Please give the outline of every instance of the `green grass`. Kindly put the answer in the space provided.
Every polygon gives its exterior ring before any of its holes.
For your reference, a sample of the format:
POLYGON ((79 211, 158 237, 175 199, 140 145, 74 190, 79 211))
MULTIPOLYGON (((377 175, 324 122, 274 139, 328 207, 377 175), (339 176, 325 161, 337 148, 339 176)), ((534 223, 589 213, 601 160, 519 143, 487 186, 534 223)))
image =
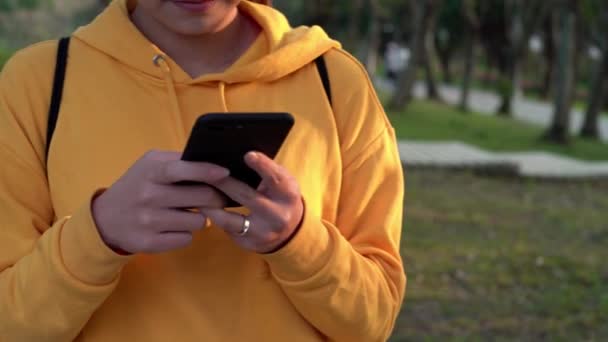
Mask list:
MULTIPOLYGON (((577 101, 573 104, 574 108, 579 110, 583 112, 584 113, 587 109, 588 104, 584 102, 579 100, 580 101, 577 101)), ((608 116, 608 112, 606 111, 602 111, 601 114, 602 115, 608 116)))
POLYGON ((494 151, 528 151, 533 150, 548 151, 585 160, 608 160, 608 145, 590 140, 574 138, 571 144, 565 146, 549 143, 540 139, 545 129, 533 126, 510 119, 473 113, 463 113, 450 106, 427 101, 414 101, 404 113, 390 113, 389 117, 395 127, 398 137, 402 139, 419 140, 456 140, 461 141, 494 151))
MULTIPOLYGON (((588 103, 586 101, 586 97, 581 97, 573 102, 572 106, 574 110, 578 110, 584 113, 586 113, 587 107, 588 107, 588 103)), ((548 99, 540 97, 539 95, 531 92, 528 92, 524 95, 528 98, 534 100, 548 102, 552 101, 552 99, 548 99)), ((600 115, 608 115, 608 111, 602 110, 600 115)))
POLYGON ((391 341, 582 341, 608 341, 608 247, 608 199, 605 195, 608 184, 570 184, 542 183, 482 177, 460 172, 447 173, 416 170, 407 173, 407 189, 402 253, 408 278, 406 299, 391 341))

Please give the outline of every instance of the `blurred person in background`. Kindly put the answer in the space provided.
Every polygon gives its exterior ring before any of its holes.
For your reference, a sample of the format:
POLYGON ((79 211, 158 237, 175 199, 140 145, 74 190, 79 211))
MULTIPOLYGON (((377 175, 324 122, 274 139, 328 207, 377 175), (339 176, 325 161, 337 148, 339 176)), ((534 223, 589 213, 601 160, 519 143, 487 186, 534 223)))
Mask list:
POLYGON ((409 49, 395 42, 389 42, 386 49, 385 54, 385 59, 387 74, 387 76, 391 81, 396 82, 398 79, 399 75, 407 66, 409 62, 410 57, 410 53, 409 49))
POLYGON ((399 253, 403 198, 403 174, 392 128, 361 65, 318 27, 291 28, 283 15, 266 4, 235 0, 116 0, 91 23, 72 33, 61 111, 48 155, 46 151, 47 118, 58 46, 57 41, 42 42, 18 52, 6 65, 0 77, 0 341, 339 341, 379 341, 388 339, 404 297, 405 277, 399 253), (253 150, 245 160, 264 179, 259 189, 253 189, 230 177, 228 171, 216 165, 180 161, 191 126, 202 112, 285 111, 293 114, 297 122, 275 161, 253 150), (321 56, 325 59, 331 82, 331 104, 326 95, 314 61, 321 56), (225 210, 226 202, 220 191, 244 205, 238 212, 225 210), (174 185, 185 180, 209 185, 174 185), (178 208, 201 208, 197 212, 178 208))

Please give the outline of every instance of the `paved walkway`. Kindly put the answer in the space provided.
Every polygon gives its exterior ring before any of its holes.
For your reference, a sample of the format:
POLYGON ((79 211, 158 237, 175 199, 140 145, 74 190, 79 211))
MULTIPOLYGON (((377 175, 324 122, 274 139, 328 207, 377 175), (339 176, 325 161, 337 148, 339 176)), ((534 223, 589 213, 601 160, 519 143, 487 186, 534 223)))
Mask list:
MULTIPOLYGON (((544 127, 549 127, 553 115, 553 109, 551 103, 520 97, 515 97, 513 110, 515 119, 544 127)), ((500 103, 500 98, 492 92, 472 89, 470 96, 470 103, 471 109, 482 114, 495 115, 500 103)), ((455 105, 459 103, 460 95, 460 88, 448 85, 441 85, 439 91, 443 100, 450 104, 455 105)), ((573 109, 571 119, 571 132, 578 135, 584 119, 584 113, 580 110, 573 109)), ((608 142, 608 117, 604 116, 600 118, 600 133, 603 141, 608 142)), ((375 82, 379 88, 389 92, 394 91, 394 87, 388 80, 377 78, 375 82)), ((426 97, 426 88, 423 82, 418 82, 414 88, 414 95, 417 97, 426 97)))
MULTIPOLYGON (((608 179, 608 162, 585 162, 550 153, 533 151, 517 153, 497 153, 486 151, 470 145, 459 142, 401 141, 399 146, 402 162, 407 167, 432 167, 466 169, 472 169, 481 171, 515 175, 523 177, 549 179, 608 179)), ((552 117, 552 104, 519 97, 514 102, 514 119, 545 127, 550 124, 552 117)), ((491 92, 476 90, 472 90, 470 101, 471 109, 482 114, 494 115, 499 105, 500 98, 491 92)), ((460 88, 443 84, 439 89, 443 100, 451 104, 455 105, 459 102, 460 88)), ((579 110, 572 110, 571 133, 577 133, 580 129, 585 115, 579 110)), ((600 131, 603 140, 608 142, 608 118, 603 116, 600 120, 600 131)), ((385 79, 376 79, 376 85, 383 90, 389 92, 394 91, 394 86, 385 79)), ((414 96, 419 97, 425 97, 426 89, 423 82, 418 82, 414 88, 414 96)))
MULTIPOLYGON (((517 97, 514 101, 513 113, 515 118, 519 120, 544 127, 549 127, 553 116, 553 109, 550 103, 530 99, 521 97, 517 97)), ((471 109, 479 113, 492 115, 496 113, 500 103, 500 98, 495 94, 488 91, 472 90, 471 94, 470 103, 471 109)), ((440 94, 447 103, 454 104, 458 104, 461 92, 459 88, 454 86, 442 85, 440 88, 440 94)), ((581 110, 573 109, 571 119, 571 133, 578 134, 583 123, 584 118, 584 114, 581 110)), ((602 117, 600 120, 600 133, 603 141, 608 141, 608 118, 602 117)), ((427 89, 420 83, 415 86, 414 93, 416 97, 424 97, 427 89)))
POLYGON ((485 151, 467 144, 456 142, 437 142, 399 141, 399 150, 403 164, 407 167, 433 167, 463 169, 471 169, 481 171, 513 175, 530 178, 569 180, 584 179, 608 179, 608 162, 597 163, 580 161, 549 153, 539 152, 507 153, 496 153, 485 151))

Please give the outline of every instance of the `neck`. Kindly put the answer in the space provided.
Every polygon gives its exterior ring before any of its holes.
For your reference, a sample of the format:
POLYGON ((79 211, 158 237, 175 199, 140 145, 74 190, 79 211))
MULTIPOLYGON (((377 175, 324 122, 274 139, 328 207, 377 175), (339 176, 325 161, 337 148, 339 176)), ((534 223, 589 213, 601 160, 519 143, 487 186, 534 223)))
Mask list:
POLYGON ((154 22, 136 6, 131 15, 131 19, 137 28, 152 42, 175 61, 181 68, 193 78, 205 74, 222 72, 237 60, 253 42, 259 31, 259 27, 248 18, 237 10, 226 18, 222 29, 215 32, 198 35, 185 35, 174 32, 159 24, 154 22))

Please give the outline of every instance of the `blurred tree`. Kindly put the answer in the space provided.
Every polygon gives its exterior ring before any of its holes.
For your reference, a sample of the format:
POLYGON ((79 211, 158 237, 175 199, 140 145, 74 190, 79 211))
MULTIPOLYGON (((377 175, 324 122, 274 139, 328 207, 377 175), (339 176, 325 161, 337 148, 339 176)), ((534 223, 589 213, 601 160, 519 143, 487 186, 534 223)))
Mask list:
POLYGON ((51 0, 0 0, 0 13, 4 14, 9 13, 13 11, 20 10, 33 10, 39 6, 43 3, 47 3, 51 0))
POLYGON ((92 0, 88 6, 83 6, 72 15, 72 26, 76 27, 88 24, 108 6, 112 0, 92 0))
POLYGON ((311 24, 313 23, 322 27, 326 27, 329 21, 330 13, 330 7, 326 0, 310 0, 304 2, 307 14, 308 14, 308 18, 311 24))
POLYGON ((459 106, 460 110, 465 113, 470 111, 469 102, 470 89, 474 71, 475 43, 478 39, 480 22, 476 10, 476 0, 462 0, 460 11, 464 19, 464 25, 466 32, 463 34, 465 43, 464 71, 461 89, 461 96, 459 106))
POLYGON ((381 11, 380 0, 366 0, 369 12, 369 28, 367 42, 367 50, 364 62, 369 75, 373 78, 376 73, 379 60, 379 55, 381 43, 381 11))
POLYGON ((444 0, 438 12, 438 16, 434 38, 435 47, 445 83, 453 83, 452 66, 452 61, 457 51, 461 48, 464 43, 465 33, 463 22, 463 16, 460 14, 463 0, 444 0))
POLYGON ((600 139, 599 124, 599 118, 602 106, 606 101, 605 95, 608 91, 608 44, 605 39, 608 34, 608 3, 604 0, 588 0, 584 2, 583 15, 586 20, 591 43, 601 51, 601 59, 599 64, 595 73, 594 79, 589 88, 589 99, 584 122, 580 134, 583 137, 594 139, 600 139))
POLYGON ((363 10, 365 5, 364 0, 350 0, 349 12, 348 25, 346 33, 346 37, 344 43, 347 48, 352 51, 356 51, 358 45, 361 40, 361 24, 363 20, 363 10))
POLYGON ((479 2, 482 21, 482 40, 489 55, 495 59, 502 75, 502 80, 500 86, 501 103, 498 110, 498 114, 510 116, 512 112, 512 104, 516 93, 520 91, 520 68, 527 55, 530 38, 554 2, 543 0, 488 0, 479 2))
POLYGON ((344 4, 325 0, 310 0, 306 1, 302 0, 273 0, 273 6, 280 10, 289 17, 291 24, 297 26, 302 25, 306 25, 310 26, 315 25, 319 25, 329 32, 332 32, 335 24, 339 18, 340 11, 335 7, 338 6, 342 8, 344 4))
POLYGON ((540 92, 542 98, 549 98, 551 91, 551 84, 555 63, 555 35, 553 29, 554 27, 551 15, 547 15, 543 20, 542 27, 542 32, 543 46, 542 53, 544 60, 544 72, 543 81, 540 92))
MULTIPOLYGON (((508 59, 508 48, 509 41, 507 29, 508 26, 504 0, 482 0, 475 3, 475 9, 479 19, 479 41, 485 55, 487 67, 486 76, 490 76, 495 68, 500 73, 504 74, 507 69, 508 59)), ((504 81, 498 83, 498 90, 502 91, 504 81)), ((489 82, 492 77, 483 77, 489 82)))
POLYGON ((557 43, 556 50, 557 55, 553 82, 554 96, 554 110, 553 119, 550 127, 544 136, 547 140, 561 144, 565 144, 569 142, 569 134, 570 120, 574 89, 575 66, 576 28, 576 23, 578 15, 578 0, 556 0, 557 4, 554 8, 554 32, 558 35, 555 39, 557 43))
POLYGON ((15 26, 15 19, 29 19, 30 23, 30 28, 34 27, 39 28, 39 25, 34 25, 32 18, 32 14, 36 9, 45 5, 50 5, 53 0, 0 0, 0 44, 2 45, 11 46, 15 38, 22 38, 27 35, 27 33, 15 26))
POLYGON ((443 0, 435 1, 430 9, 429 18, 429 27, 424 39, 423 58, 422 56, 425 72, 425 78, 428 98, 439 101, 441 100, 438 89, 434 65, 435 65, 436 53, 434 41, 434 37, 436 36, 437 22, 437 17, 442 6, 443 0))
MULTIPOLYGON (((389 107, 396 109, 402 109, 411 101, 413 85, 416 79, 416 75, 418 68, 423 61, 425 44, 429 32, 432 28, 432 22, 433 18, 441 0, 414 0, 409 2, 414 19, 413 22, 413 34, 410 41, 410 60, 406 69, 399 78, 397 90, 390 103, 389 107)), ((403 25, 410 22, 403 20, 403 25)))

